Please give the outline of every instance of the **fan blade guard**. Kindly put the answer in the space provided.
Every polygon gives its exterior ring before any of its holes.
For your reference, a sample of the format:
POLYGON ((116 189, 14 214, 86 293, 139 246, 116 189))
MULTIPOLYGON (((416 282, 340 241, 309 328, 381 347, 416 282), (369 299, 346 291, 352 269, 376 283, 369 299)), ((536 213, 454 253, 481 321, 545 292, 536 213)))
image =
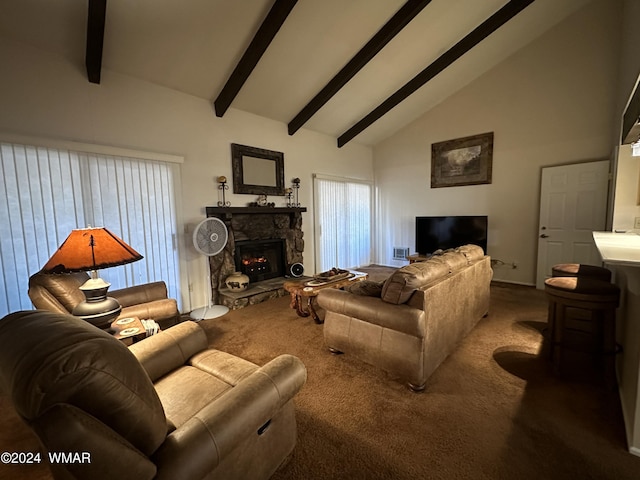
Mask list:
POLYGON ((228 240, 228 231, 226 226, 222 220, 214 217, 208 217, 199 223, 196 227, 193 234, 193 240, 194 246, 199 253, 208 256, 212 256, 216 255, 222 251, 226 245, 228 240))

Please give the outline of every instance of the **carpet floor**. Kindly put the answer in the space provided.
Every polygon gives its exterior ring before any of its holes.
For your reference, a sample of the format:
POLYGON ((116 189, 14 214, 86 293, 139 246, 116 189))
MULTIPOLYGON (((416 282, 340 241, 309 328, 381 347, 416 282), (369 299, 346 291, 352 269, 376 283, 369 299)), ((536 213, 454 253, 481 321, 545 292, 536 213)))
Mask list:
MULTIPOLYGON (((396 379, 347 355, 331 355, 323 344, 322 327, 308 318, 298 317, 285 297, 240 309, 219 318, 199 322, 206 331, 212 346, 262 365, 282 352, 298 356, 307 367, 308 381, 296 397, 298 443, 290 458, 271 478, 280 480, 352 478, 356 479, 606 479, 640 479, 640 459, 628 453, 618 394, 604 390, 596 368, 582 366, 561 379, 553 376, 546 358, 543 337, 547 312, 544 294, 532 288, 495 284, 491 290, 491 311, 430 377, 425 392, 414 394, 396 379)), ((0 395, 0 451, 33 450, 38 444, 13 412, 7 399, 0 395)), ((13 468, 0 464, 0 479, 50 478, 44 469, 13 468)))

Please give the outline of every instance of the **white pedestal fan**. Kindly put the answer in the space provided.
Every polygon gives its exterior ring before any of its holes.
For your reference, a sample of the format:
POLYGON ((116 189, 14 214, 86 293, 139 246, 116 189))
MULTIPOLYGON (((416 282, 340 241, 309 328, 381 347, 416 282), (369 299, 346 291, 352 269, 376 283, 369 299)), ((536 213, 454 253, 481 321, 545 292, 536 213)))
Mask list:
POLYGON ((193 240, 194 246, 198 252, 205 256, 206 262, 207 280, 205 286, 208 302, 207 306, 193 310, 190 314, 191 318, 197 321, 205 319, 217 318, 225 314, 229 311, 228 307, 221 305, 212 305, 211 282, 211 273, 208 258, 218 254, 223 250, 227 243, 228 237, 228 232, 225 223, 216 217, 208 217, 199 223, 196 227, 193 234, 193 240))

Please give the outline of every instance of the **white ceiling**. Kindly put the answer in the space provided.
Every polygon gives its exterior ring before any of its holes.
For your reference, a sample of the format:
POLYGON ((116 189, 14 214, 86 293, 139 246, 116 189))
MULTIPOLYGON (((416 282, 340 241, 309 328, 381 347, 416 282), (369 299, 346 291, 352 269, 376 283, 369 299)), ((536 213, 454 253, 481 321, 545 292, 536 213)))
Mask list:
MULTIPOLYGON (((273 4, 273 0, 107 0, 107 10, 102 68, 141 79, 212 101, 216 98, 273 4)), ((287 124, 397 11, 405 0, 299 0, 231 106, 249 112, 287 124)), ((506 0, 434 0, 344 87, 305 124, 305 128, 338 137, 505 4, 506 0)), ((537 0, 513 19, 355 138, 355 142, 374 145, 421 115, 592 0, 537 0)), ((88 0, 17 0, 3 3, 0 9, 0 36, 48 51, 84 68, 87 9, 88 0)))

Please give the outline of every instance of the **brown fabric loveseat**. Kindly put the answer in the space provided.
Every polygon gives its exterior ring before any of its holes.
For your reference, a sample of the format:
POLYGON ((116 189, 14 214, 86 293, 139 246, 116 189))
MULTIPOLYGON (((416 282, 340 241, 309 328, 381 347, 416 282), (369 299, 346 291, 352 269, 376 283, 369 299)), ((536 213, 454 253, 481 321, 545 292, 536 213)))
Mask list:
MULTIPOLYGON (((162 328, 172 325, 180 318, 176 300, 168 298, 167 288, 165 282, 159 281, 120 289, 110 290, 108 296, 115 298, 123 308, 118 318, 137 317, 141 319, 151 319, 157 321, 162 328)), ((89 274, 85 272, 66 274, 46 274, 38 272, 30 277, 28 294, 35 308, 62 313, 71 313, 74 307, 85 300, 85 296, 79 288, 89 279, 89 274)))
POLYGON ((325 309, 324 337, 327 347, 334 353, 345 353, 378 367, 407 382, 413 391, 424 390, 428 378, 488 311, 492 273, 490 258, 484 254, 482 248, 474 245, 466 245, 432 257, 428 261, 410 264, 397 270, 384 282, 379 296, 361 295, 337 289, 325 289, 319 292, 318 304, 325 309))
POLYGON ((49 465, 55 478, 100 480, 189 479, 267 479, 289 455, 296 443, 296 426, 293 398, 306 381, 306 370, 299 358, 282 354, 261 367, 227 353, 209 348, 205 331, 193 322, 181 323, 128 347, 107 333, 74 316, 37 310, 12 313, 0 320, 0 390, 9 396, 17 412, 38 436, 44 448, 41 461, 48 463, 48 452, 78 453, 77 461, 49 465))

